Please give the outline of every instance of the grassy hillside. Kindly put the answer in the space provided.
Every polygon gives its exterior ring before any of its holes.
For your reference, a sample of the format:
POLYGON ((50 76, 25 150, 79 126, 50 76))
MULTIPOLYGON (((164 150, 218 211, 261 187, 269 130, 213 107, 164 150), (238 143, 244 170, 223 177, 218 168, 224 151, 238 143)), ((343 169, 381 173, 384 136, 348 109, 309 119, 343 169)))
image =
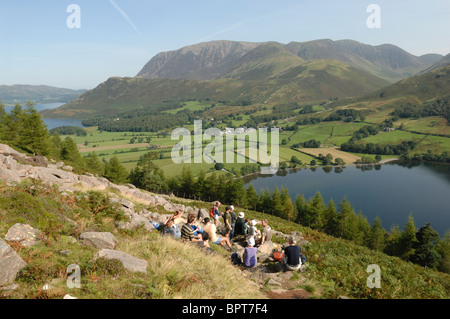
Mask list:
POLYGON ((24 104, 30 101, 41 104, 58 102, 60 103, 69 102, 79 97, 86 90, 75 90, 53 87, 42 85, 14 85, 8 86, 4 85, 0 85, 0 101, 8 105, 14 105, 18 103, 24 104))
MULTIPOLYGON (((61 299, 66 293, 81 299, 197 299, 201 298, 214 299, 255 299, 268 297, 269 286, 255 284, 248 272, 231 265, 229 252, 218 246, 212 245, 217 254, 213 256, 206 255, 197 248, 181 242, 161 237, 157 232, 149 232, 142 228, 131 230, 121 230, 115 226, 117 222, 124 219, 123 211, 106 199, 111 196, 121 195, 116 192, 82 192, 71 195, 64 195, 38 183, 24 182, 19 186, 9 187, 2 184, 0 188, 0 237, 4 237, 8 229, 17 222, 27 223, 43 232, 47 238, 36 246, 26 248, 14 243, 13 247, 28 264, 19 274, 16 281, 20 286, 6 297, 8 298, 45 299, 61 299), (96 250, 72 240, 85 231, 108 231, 113 233, 118 241, 117 249, 148 261, 147 274, 128 272, 115 261, 91 260, 96 250), (81 269, 81 289, 68 289, 65 283, 67 278, 66 268, 75 262, 81 269), (41 289, 47 282, 56 288, 49 290, 41 289)), ((389 299, 449 299, 450 279, 448 275, 420 267, 396 258, 358 246, 353 243, 331 237, 294 223, 272 216, 237 208, 237 211, 245 211, 247 217, 261 220, 266 217, 273 229, 288 234, 292 231, 301 232, 307 243, 302 248, 308 259, 306 271, 301 273, 287 273, 288 282, 297 284, 287 289, 306 289, 312 298, 327 298, 334 299, 339 297, 389 299), (371 289, 367 287, 367 266, 377 264, 381 269, 381 289, 371 289)), ((211 204, 171 198, 171 201, 198 207, 207 208, 211 204)), ((153 212, 164 212, 163 207, 148 207, 135 200, 136 210, 145 208, 153 212)), ((276 273, 274 264, 268 260, 265 267, 276 273)), ((284 243, 286 239, 275 237, 274 242, 284 243)))

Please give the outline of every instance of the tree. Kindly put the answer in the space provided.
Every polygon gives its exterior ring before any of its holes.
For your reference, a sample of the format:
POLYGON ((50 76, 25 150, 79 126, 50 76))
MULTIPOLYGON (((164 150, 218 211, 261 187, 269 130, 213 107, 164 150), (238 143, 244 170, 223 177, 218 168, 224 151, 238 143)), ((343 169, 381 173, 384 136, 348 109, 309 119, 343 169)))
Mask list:
POLYGON ((296 223, 303 224, 304 224, 306 212, 306 200, 303 195, 300 195, 300 194, 296 196, 294 205, 295 207, 295 211, 296 217, 295 219, 296 223))
POLYGON ((304 218, 304 224, 314 229, 322 229, 323 225, 323 215, 325 208, 324 201, 319 191, 313 198, 309 199, 306 206, 306 210, 304 218))
POLYGON ((436 268, 440 264, 442 257, 436 249, 437 240, 439 239, 439 234, 432 228, 430 223, 427 223, 426 225, 420 228, 416 235, 417 240, 415 253, 411 255, 410 260, 414 263, 418 264, 425 267, 436 268))
POLYGON ((150 191, 155 192, 161 191, 164 192, 167 190, 167 182, 164 175, 163 171, 156 166, 153 162, 159 156, 157 152, 150 152, 140 157, 140 158, 135 168, 131 170, 130 175, 130 182, 137 187, 150 191))
POLYGON ((110 161, 105 163, 105 171, 104 175, 107 179, 116 184, 122 184, 127 182, 128 181, 129 173, 125 167, 120 163, 116 155, 109 160, 110 161))
POLYGON ((184 166, 182 170, 180 184, 180 192, 184 194, 185 197, 190 197, 194 192, 194 178, 191 170, 189 167, 187 168, 184 166))
POLYGON ((281 195, 282 209, 280 217, 286 219, 290 221, 295 219, 295 209, 294 204, 293 204, 287 188, 283 187, 281 191, 281 195))
POLYGON ((269 213, 269 215, 272 211, 272 198, 269 190, 267 188, 260 192, 259 198, 259 202, 260 206, 258 209, 258 211, 265 213, 269 213))
POLYGON ((102 176, 104 172, 104 166, 103 162, 99 159, 95 152, 93 152, 87 157, 86 161, 86 165, 89 169, 90 172, 97 175, 98 176, 102 176))
POLYGON ((19 142, 21 147, 25 147, 33 152, 38 155, 46 156, 50 154, 50 150, 51 148, 49 138, 49 133, 46 126, 43 121, 41 117, 35 108, 33 103, 29 102, 25 111, 22 116, 23 125, 19 142))
POLYGON ((334 201, 331 199, 328 204, 324 211, 323 215, 324 221, 324 226, 323 228, 326 233, 330 235, 336 235, 338 226, 338 214, 334 201))
POLYGON ((59 160, 61 159, 62 144, 63 142, 60 136, 57 132, 56 132, 51 135, 50 140, 51 155, 54 159, 59 160))
POLYGON ((340 203, 339 210, 339 215, 337 231, 337 236, 345 239, 352 240, 358 231, 358 220, 355 213, 353 208, 348 200, 346 198, 340 203))
POLYGON ((450 231, 448 231, 444 236, 438 243, 436 247, 437 252, 442 256, 441 261, 438 267, 438 270, 448 274, 450 273, 450 231))
POLYGON ((68 137, 62 142, 61 147, 61 154, 60 156, 61 160, 70 162, 73 165, 79 165, 81 161, 81 156, 78 150, 76 143, 69 137, 68 137))
POLYGON ((14 145, 18 144, 19 140, 18 140, 22 132, 23 125, 23 121, 24 113, 21 104, 16 104, 10 112, 4 116, 4 120, 5 130, 4 128, 2 139, 7 142, 14 145))
POLYGON ((204 199, 204 193, 207 192, 206 185, 206 175, 204 171, 202 170, 201 170, 196 179, 194 183, 193 195, 197 198, 204 199))
POLYGON ((405 226, 404 230, 401 232, 400 237, 398 242, 398 246, 396 250, 398 255, 397 256, 405 260, 408 260, 410 256, 414 252, 413 248, 417 242, 416 235, 416 229, 413 217, 410 215, 408 219, 408 223, 405 226))
POLYGON ((386 233, 385 229, 382 226, 381 219, 377 216, 374 221, 370 229, 369 237, 368 242, 368 247, 375 250, 382 251, 384 250, 386 243, 385 239, 386 233))
POLYGON ((251 209, 256 210, 258 206, 259 197, 253 185, 251 184, 250 184, 247 189, 246 192, 247 202, 247 206, 251 209))
POLYGON ((273 215, 280 217, 281 217, 283 210, 283 204, 280 192, 278 188, 279 187, 275 187, 271 197, 272 208, 270 213, 273 215))
POLYGON ((336 158, 335 160, 335 164, 339 166, 342 166, 346 164, 344 160, 340 158, 336 158))

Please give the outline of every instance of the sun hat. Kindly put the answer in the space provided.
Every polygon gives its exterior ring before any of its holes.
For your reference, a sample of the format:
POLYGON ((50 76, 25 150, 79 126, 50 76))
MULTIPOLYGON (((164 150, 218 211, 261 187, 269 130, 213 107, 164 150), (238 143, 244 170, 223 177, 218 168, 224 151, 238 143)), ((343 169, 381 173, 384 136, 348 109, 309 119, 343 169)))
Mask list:
POLYGON ((238 215, 239 218, 244 218, 245 215, 244 212, 240 212, 238 215))
POLYGON ((251 236, 248 240, 248 245, 250 246, 254 246, 255 244, 255 239, 252 237, 251 236))
POLYGON ((251 226, 255 226, 256 225, 256 221, 254 220, 252 220, 250 224, 251 226))

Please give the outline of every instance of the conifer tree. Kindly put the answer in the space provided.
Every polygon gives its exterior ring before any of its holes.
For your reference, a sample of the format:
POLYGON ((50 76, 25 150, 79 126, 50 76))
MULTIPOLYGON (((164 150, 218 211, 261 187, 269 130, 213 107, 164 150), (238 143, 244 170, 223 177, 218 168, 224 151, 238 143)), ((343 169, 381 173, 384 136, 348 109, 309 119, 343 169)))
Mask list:
POLYGON ((336 235, 338 227, 338 213, 334 202, 331 198, 327 206, 324 211, 323 218, 324 216, 324 226, 323 228, 326 233, 330 235, 336 235))
POLYGON ((323 215, 325 208, 323 199, 320 192, 317 192, 315 196, 307 201, 306 212, 304 220, 305 225, 314 229, 321 229, 323 225, 323 215))
POLYGON ((440 264, 442 257, 436 249, 436 245, 439 238, 439 234, 432 228, 430 223, 427 223, 426 225, 420 228, 416 235, 417 241, 415 245, 416 248, 414 254, 411 255, 410 260, 414 263, 418 264, 425 267, 436 268, 440 264))
POLYGON ((194 183, 194 187, 193 194, 196 198, 204 199, 204 194, 206 190, 206 175, 204 171, 202 170, 201 170, 196 179, 194 183))
POLYGON ((281 215, 280 217, 286 219, 290 221, 295 219, 295 208, 294 204, 293 204, 287 188, 283 187, 281 191, 282 210, 281 215))
POLYGON ((371 227, 370 232, 368 243, 368 247, 375 250, 382 251, 383 251, 386 245, 385 236, 387 235, 385 230, 382 226, 382 224, 381 219, 377 216, 374 220, 374 221, 371 227))
POLYGON ((305 220, 306 208, 306 200, 303 195, 299 194, 296 197, 295 202, 295 206, 296 220, 295 218, 296 223, 303 224, 304 224, 305 220))
POLYGON ((77 147, 76 143, 69 137, 68 137, 62 142, 61 147, 61 160, 70 162, 73 165, 80 165, 81 160, 81 156, 77 147))
POLYGON ((86 164, 89 169, 90 172, 99 176, 102 176, 104 172, 104 163, 100 160, 95 152, 93 152, 87 157, 86 162, 86 164))
POLYGON ((408 219, 408 223, 406 224, 404 229, 401 233, 398 243, 397 252, 397 256, 405 260, 408 260, 410 256, 414 253, 414 247, 417 242, 416 235, 416 229, 414 221, 414 218, 410 215, 408 219))
POLYGON ((14 145, 18 145, 20 137, 22 133, 24 113, 21 104, 16 104, 10 112, 10 113, 5 115, 4 120, 5 128, 4 133, 3 140, 9 144, 14 145))
POLYGON ((280 192, 277 186, 275 188, 271 196, 271 207, 270 214, 271 214, 275 216, 281 217, 283 210, 283 204, 280 192))
POLYGON ((126 169, 119 161, 116 155, 109 160, 110 161, 105 163, 105 171, 104 176, 113 183, 120 184, 126 183, 128 181, 129 173, 126 169))
POLYGON ((258 206, 259 197, 253 185, 251 184, 250 184, 247 189, 246 192, 247 202, 247 206, 249 209, 256 210, 258 206))
POLYGON ((33 152, 38 155, 46 156, 50 154, 50 147, 49 134, 47 128, 42 119, 40 115, 35 108, 33 103, 29 102, 26 109, 23 113, 22 126, 21 134, 19 140, 20 146, 25 147, 33 152))
POLYGON ((348 200, 346 198, 340 203, 339 210, 339 218, 337 236, 349 240, 353 240, 354 234, 358 232, 358 220, 355 213, 353 208, 348 200))
POLYGON ((269 213, 269 215, 272 211, 272 197, 268 188, 265 189, 261 191, 260 190, 259 201, 260 208, 259 206, 258 211, 265 213, 269 213))

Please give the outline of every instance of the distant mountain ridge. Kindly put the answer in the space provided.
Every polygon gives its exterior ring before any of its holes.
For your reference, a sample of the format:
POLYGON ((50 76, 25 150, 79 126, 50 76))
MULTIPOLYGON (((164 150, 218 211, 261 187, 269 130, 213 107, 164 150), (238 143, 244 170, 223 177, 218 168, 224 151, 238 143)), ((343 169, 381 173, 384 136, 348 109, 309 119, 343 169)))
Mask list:
POLYGON ((63 103, 69 102, 78 98, 78 97, 87 90, 75 90, 42 85, 0 85, 0 102, 7 104, 24 104, 29 101, 41 104, 58 102, 63 103))
POLYGON ((211 80, 224 77, 228 74, 236 74, 235 69, 242 65, 248 54, 252 55, 252 51, 258 51, 260 46, 271 44, 278 44, 279 49, 283 48, 306 61, 321 60, 336 60, 373 74, 392 83, 407 77, 412 76, 429 67, 441 59, 442 55, 432 53, 417 57, 394 45, 388 44, 373 46, 350 40, 343 40, 335 41, 326 39, 306 42, 291 42, 287 45, 276 42, 268 42, 260 43, 229 41, 211 41, 185 47, 178 50, 160 53, 150 60, 138 74, 139 77, 150 78, 189 79, 198 80, 211 80))

